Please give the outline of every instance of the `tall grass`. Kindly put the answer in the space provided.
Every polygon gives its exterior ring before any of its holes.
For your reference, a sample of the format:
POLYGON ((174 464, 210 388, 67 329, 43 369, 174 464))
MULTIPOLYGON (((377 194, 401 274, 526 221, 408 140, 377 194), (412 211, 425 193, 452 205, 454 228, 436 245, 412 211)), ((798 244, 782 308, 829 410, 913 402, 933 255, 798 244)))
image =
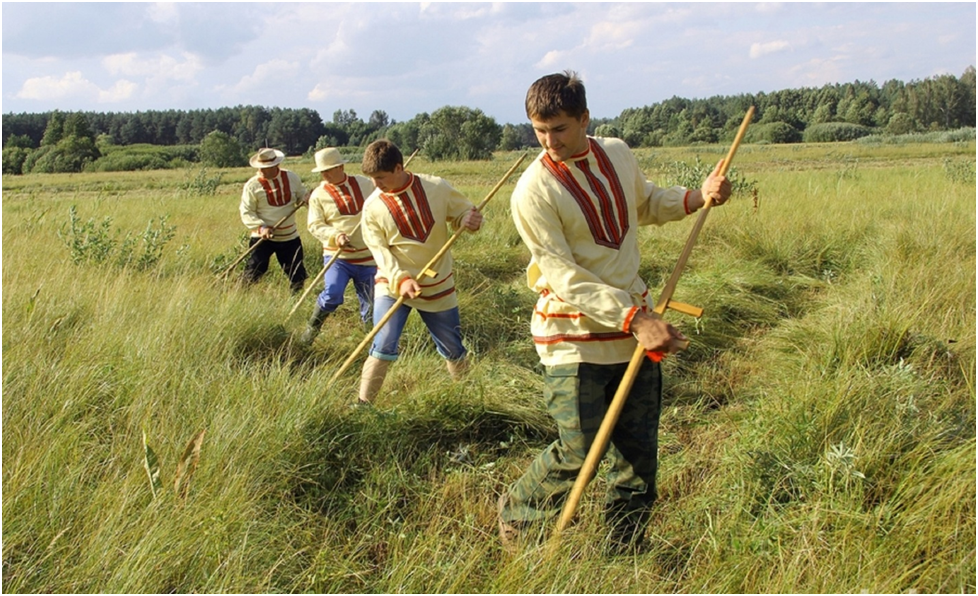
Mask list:
MULTIPOLYGON (((528 546, 511 558, 500 550, 495 529, 495 498, 556 434, 540 400, 542 388, 527 325, 534 298, 524 286, 525 252, 508 216, 508 197, 516 176, 486 208, 486 228, 455 243, 463 329, 476 364, 464 382, 452 384, 420 321, 413 317, 376 409, 351 411, 358 375, 352 371, 328 387, 328 378, 364 336, 352 303, 342 306, 310 349, 293 343, 313 302, 286 322, 293 299, 274 264, 265 281, 248 289, 214 278, 214 259, 243 251, 236 201, 250 170, 225 170, 211 195, 187 193, 187 171, 6 177, 3 181, 3 590, 10 592, 975 592, 975 182, 945 174, 944 159, 975 161, 971 146, 835 144, 829 149, 745 145, 738 154, 738 174, 756 183, 758 198, 742 196, 712 213, 674 298, 706 309, 702 321, 669 315, 694 341, 689 351, 666 361, 667 393, 662 422, 660 492, 645 553, 611 558, 603 551, 599 476, 581 504, 581 521, 556 545, 528 546), (155 265, 144 270, 74 262, 58 234, 73 207, 83 221, 111 216, 114 227, 136 233, 163 214, 177 233, 155 265), (205 428, 201 456, 185 500, 173 490, 176 465, 188 441, 205 428), (154 499, 143 465, 143 434, 159 458, 163 491, 154 499)), ((491 163, 412 163, 414 170, 443 175, 477 203, 516 158, 506 153, 491 163)), ((643 276, 660 288, 690 230, 687 223, 642 231, 643 276)), ((674 162, 717 159, 703 148, 643 151, 640 161, 655 178, 676 170, 674 162)), ((321 268, 320 252, 301 224, 310 273, 321 268)), ((288 164, 311 185, 311 160, 288 164)))

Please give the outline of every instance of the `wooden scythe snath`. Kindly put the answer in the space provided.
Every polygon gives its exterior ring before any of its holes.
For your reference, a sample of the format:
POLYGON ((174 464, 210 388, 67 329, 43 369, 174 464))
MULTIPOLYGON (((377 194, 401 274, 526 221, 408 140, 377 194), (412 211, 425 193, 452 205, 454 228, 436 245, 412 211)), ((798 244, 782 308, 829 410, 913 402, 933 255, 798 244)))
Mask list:
MULTIPOLYGON (((318 282, 335 263, 343 247, 339 247, 333 256, 319 272, 314 278, 308 287, 297 301, 286 317, 285 321, 288 321, 313 290, 318 282)), ((408 158, 404 163, 402 167, 406 168, 421 148, 417 148, 408 158)), ((347 235, 351 237, 356 233, 360 226, 359 221, 351 232, 347 235)))
MULTIPOLYGON (((327 387, 332 385, 340 375, 347 370, 357 356, 362 350, 379 332, 406 299, 401 295, 380 321, 375 324, 372 330, 360 343, 329 380, 327 387)), ((467 228, 459 227, 443 246, 421 270, 420 277, 433 277, 437 274, 432 268, 467 228)), ((475 209, 481 212, 484 207, 509 178, 526 157, 524 152, 475 209)))
MULTIPOLYGON (((610 440, 611 434, 618 420, 624 405, 646 353, 644 348, 640 343, 632 356, 627 369, 599 429, 573 486, 566 500, 557 525, 557 533, 562 532, 572 521, 584 490, 594 474, 610 440)), ((694 225, 677 263, 654 309, 655 314, 663 315, 668 308, 698 317, 703 313, 701 309, 670 300, 712 204, 712 197, 706 197, 704 205, 694 225)), ((726 175, 739 145, 754 114, 754 109, 752 105, 748 110, 720 170, 720 175, 726 175)), ((661 360, 662 354, 649 352, 648 356, 654 360, 661 360)))

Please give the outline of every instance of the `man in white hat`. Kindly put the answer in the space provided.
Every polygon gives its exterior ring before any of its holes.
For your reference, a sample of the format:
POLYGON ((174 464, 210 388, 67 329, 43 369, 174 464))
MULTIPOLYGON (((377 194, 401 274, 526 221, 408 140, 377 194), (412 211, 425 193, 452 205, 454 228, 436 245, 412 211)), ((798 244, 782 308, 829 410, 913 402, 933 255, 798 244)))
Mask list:
POLYGON ((336 148, 325 148, 316 152, 314 172, 320 173, 323 182, 313 190, 310 199, 307 228, 311 234, 322 242, 324 266, 336 255, 336 260, 324 276, 324 290, 318 297, 316 307, 300 340, 305 345, 311 344, 320 331, 325 318, 343 304, 346 287, 352 279, 359 303, 361 320, 365 323, 370 319, 376 264, 371 253, 364 243, 360 228, 361 214, 365 200, 376 189, 373 181, 366 176, 345 174, 345 161, 336 148))
POLYGON ((306 203, 309 196, 298 174, 279 168, 285 156, 281 151, 270 148, 263 148, 250 158, 250 165, 260 171, 245 183, 242 194, 240 212, 242 222, 251 231, 250 246, 264 240, 251 254, 245 268, 244 279, 250 283, 257 282, 267 271, 271 255, 274 254, 290 281, 292 293, 301 293, 307 274, 303 262, 304 254, 294 216, 296 208, 306 203))

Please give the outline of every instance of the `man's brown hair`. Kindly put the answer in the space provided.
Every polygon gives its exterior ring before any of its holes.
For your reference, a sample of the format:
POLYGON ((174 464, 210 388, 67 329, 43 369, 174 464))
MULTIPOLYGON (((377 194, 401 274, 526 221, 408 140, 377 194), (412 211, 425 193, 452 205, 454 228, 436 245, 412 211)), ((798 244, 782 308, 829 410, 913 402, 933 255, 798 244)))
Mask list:
POLYGON ((547 75, 534 82, 530 87, 526 95, 525 106, 528 118, 550 119, 559 116, 562 112, 571 117, 579 119, 587 110, 586 94, 583 83, 574 71, 567 70, 562 73, 547 75))
POLYGON ((385 139, 380 139, 369 144, 364 152, 361 166, 361 170, 364 175, 370 176, 384 172, 394 172, 397 165, 403 166, 403 157, 398 147, 392 141, 385 139))

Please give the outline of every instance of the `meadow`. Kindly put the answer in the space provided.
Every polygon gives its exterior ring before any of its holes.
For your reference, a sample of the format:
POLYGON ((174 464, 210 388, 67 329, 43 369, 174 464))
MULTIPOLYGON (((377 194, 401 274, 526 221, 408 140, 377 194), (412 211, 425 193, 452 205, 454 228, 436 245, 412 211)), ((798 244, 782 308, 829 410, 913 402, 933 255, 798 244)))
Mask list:
MULTIPOLYGON (((374 409, 354 409, 360 362, 331 385, 328 379, 364 336, 352 293, 310 348, 296 345, 314 299, 286 318, 295 301, 276 263, 262 282, 250 289, 215 276, 247 247, 237 203, 251 169, 3 176, 2 589, 12 592, 721 593, 947 593, 976 591, 976 312, 975 145, 975 143, 742 145, 732 167, 739 189, 729 204, 711 211, 674 298, 704 308, 703 319, 666 315, 693 340, 689 350, 665 361, 666 389, 660 436, 659 496, 644 552, 618 557, 605 553, 601 474, 583 496, 580 521, 555 541, 503 553, 496 532, 496 497, 557 434, 543 406, 541 375, 528 332, 534 297, 523 281, 527 257, 507 207, 517 172, 487 206, 485 227, 454 244, 463 331, 474 365, 465 380, 453 384, 417 316, 410 318, 401 351, 374 409)), ((444 176, 477 204, 519 156, 503 152, 490 162, 412 162, 410 170, 444 176)), ((673 185, 724 156, 725 146, 640 150, 640 162, 652 181, 673 185)), ((643 276, 655 294, 672 271, 694 219, 642 231, 643 276)), ((322 268, 321 251, 304 227, 304 209, 299 215, 310 276, 322 268)), ((312 185, 311 160, 291 159, 284 164, 312 185)))

